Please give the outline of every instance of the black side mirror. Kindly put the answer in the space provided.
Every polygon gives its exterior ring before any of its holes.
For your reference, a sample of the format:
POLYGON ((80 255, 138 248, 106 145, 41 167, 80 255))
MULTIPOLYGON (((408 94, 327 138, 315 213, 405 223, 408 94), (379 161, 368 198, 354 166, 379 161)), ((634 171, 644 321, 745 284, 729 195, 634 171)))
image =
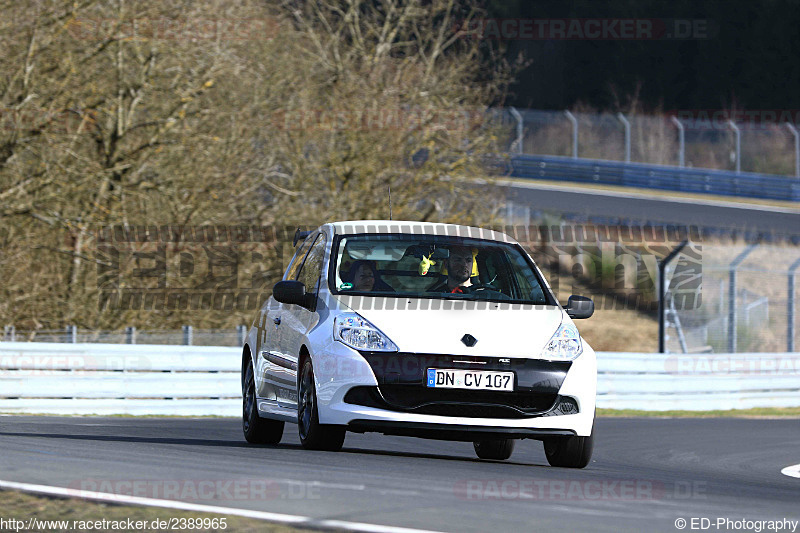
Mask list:
POLYGON ((575 319, 585 319, 591 317, 594 311, 594 303, 590 298, 576 295, 573 295, 569 297, 567 305, 564 309, 570 318, 575 319))
POLYGON ((298 242, 304 241, 306 237, 312 233, 312 231, 302 231, 298 228, 295 233, 293 239, 293 247, 296 247, 298 242))
POLYGON ((308 299, 305 290, 304 283, 294 280, 279 281, 273 288, 273 296, 275 300, 281 303, 298 305, 306 307, 308 299))

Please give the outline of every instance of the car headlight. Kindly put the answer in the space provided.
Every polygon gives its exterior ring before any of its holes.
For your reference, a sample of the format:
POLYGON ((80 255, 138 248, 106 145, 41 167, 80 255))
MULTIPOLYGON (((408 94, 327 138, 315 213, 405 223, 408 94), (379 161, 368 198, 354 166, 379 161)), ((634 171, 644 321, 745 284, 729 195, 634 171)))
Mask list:
POLYGON ((571 324, 562 324, 548 342, 541 354, 542 358, 561 360, 573 360, 582 354, 582 342, 576 327, 571 324))
POLYGON ((334 321, 334 338, 339 341, 357 350, 378 351, 397 351, 396 345, 382 332, 367 320, 355 313, 346 313, 336 317, 334 321))

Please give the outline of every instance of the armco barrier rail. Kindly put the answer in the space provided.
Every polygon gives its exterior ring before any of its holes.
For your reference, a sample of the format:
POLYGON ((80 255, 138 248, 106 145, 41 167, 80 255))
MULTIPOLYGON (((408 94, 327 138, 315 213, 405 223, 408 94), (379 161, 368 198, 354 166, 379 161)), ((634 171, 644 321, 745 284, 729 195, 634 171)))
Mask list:
MULTIPOLYGON (((188 346, 28 343, 0 343, 0 413, 173 415, 192 416, 239 416, 241 412, 240 374, 241 348, 188 346)), ((598 407, 660 411, 676 409, 687 410, 738 409, 756 407, 800 407, 800 353, 774 354, 755 353, 725 354, 656 354, 599 352, 598 357, 598 407)))
POLYGON ((598 408, 637 409, 652 411, 681 410, 724 410, 760 407, 800 407, 800 353, 671 354, 598 352, 598 408))
POLYGON ((497 160, 497 166, 504 175, 523 178, 590 183, 719 195, 791 201, 800 201, 800 180, 792 177, 696 168, 677 167, 635 163, 550 156, 526 155, 513 155, 507 160, 497 160))
POLYGON ((241 347, 227 347, 151 345, 39 343, 11 342, 0 344, 0 413, 11 413, 169 415, 194 416, 238 416, 241 412, 241 390, 240 379, 241 347))

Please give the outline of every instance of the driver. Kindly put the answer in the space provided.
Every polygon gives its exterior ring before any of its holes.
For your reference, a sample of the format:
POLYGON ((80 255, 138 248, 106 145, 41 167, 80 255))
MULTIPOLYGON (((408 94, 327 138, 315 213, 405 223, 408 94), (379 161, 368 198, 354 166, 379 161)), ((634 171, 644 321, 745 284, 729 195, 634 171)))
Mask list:
POLYGON ((467 247, 454 245, 449 247, 449 255, 445 263, 447 270, 447 277, 441 280, 430 287, 427 291, 434 292, 465 293, 472 292, 473 283, 471 277, 473 272, 474 256, 477 251, 467 247))

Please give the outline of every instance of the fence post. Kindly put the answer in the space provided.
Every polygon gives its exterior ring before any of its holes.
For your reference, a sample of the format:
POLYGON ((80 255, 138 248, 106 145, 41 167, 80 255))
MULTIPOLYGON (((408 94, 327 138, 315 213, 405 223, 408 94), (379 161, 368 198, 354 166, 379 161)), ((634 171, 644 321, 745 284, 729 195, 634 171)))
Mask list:
POLYGON ((193 335, 192 325, 182 325, 183 337, 183 345, 192 345, 193 335))
POLYGON ((131 326, 132 327, 126 327, 125 332, 125 339, 126 344, 136 344, 136 328, 131 326))
POLYGON ((788 122, 786 122, 785 125, 790 131, 793 135, 794 139, 795 163, 795 176, 800 178, 800 136, 795 126, 788 122))
POLYGON ((65 338, 64 343, 77 343, 77 327, 74 325, 67 325, 65 331, 65 338))
POLYGON ((728 126, 734 131, 735 137, 736 166, 735 170, 737 174, 741 171, 741 142, 740 130, 732 120, 728 120, 728 126))
POLYGON ((787 352, 794 352, 795 348, 794 343, 794 339, 795 335, 794 326, 795 300, 794 301, 795 285, 795 273, 800 265, 800 259, 798 259, 790 266, 788 276, 787 321, 787 352))
POLYGON ((745 326, 749 326, 749 306, 748 293, 746 288, 743 293, 742 303, 744 311, 743 315, 743 319, 745 324, 745 326))
POLYGON ((238 341, 240 346, 244 346, 246 340, 247 334, 247 327, 244 325, 238 325, 237 327, 237 331, 238 341))
POLYGON ((524 126, 523 118, 516 108, 510 107, 510 112, 515 119, 517 123, 516 128, 516 140, 512 144, 512 152, 519 154, 523 154, 524 126))
POLYGON ((658 263, 659 277, 659 306, 658 310, 659 334, 659 353, 666 353, 665 342, 665 298, 666 288, 665 271, 667 266, 681 251, 688 243, 688 240, 684 240, 675 248, 662 260, 658 263))
POLYGON ((624 115, 623 113, 619 112, 616 117, 623 123, 625 130, 625 162, 628 163, 631 161, 631 127, 630 123, 624 115))
POLYGON ((671 119, 673 123, 677 127, 679 136, 679 167, 683 168, 685 165, 685 134, 684 127, 680 120, 676 117, 672 115, 671 119))
POLYGON ((572 140, 573 147, 572 145, 573 158, 576 159, 578 158, 578 122, 576 118, 569 110, 564 110, 565 115, 571 123, 573 128, 572 135, 573 139, 572 140))
POLYGON ((744 260, 759 244, 756 243, 748 245, 746 249, 737 256, 729 266, 729 296, 728 319, 728 353, 736 353, 737 348, 736 307, 736 271, 738 267, 744 260))
POLYGON ((9 342, 14 342, 16 341, 15 336, 15 326, 11 325, 6 325, 4 328, 4 341, 9 342))

